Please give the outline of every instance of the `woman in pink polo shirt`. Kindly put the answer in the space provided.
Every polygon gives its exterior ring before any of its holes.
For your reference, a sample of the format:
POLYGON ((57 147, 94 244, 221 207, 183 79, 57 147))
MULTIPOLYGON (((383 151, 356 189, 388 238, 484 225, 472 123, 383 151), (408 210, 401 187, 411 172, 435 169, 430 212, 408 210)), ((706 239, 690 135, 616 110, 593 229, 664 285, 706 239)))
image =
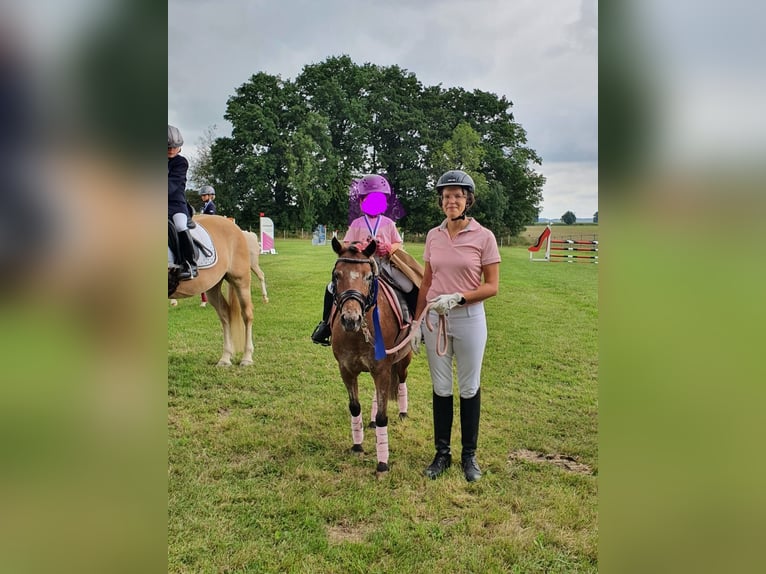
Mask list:
POLYGON ((438 202, 446 217, 442 224, 430 230, 427 236, 424 252, 425 269, 417 303, 416 318, 431 301, 431 323, 435 324, 437 315, 447 315, 447 351, 442 357, 437 354, 437 331, 423 330, 433 388, 433 417, 436 454, 434 460, 425 470, 426 476, 435 479, 451 466, 451 433, 453 421, 453 357, 457 365, 457 379, 460 398, 461 452, 461 466, 467 481, 472 482, 481 478, 481 471, 475 457, 480 416, 480 374, 487 337, 487 330, 483 301, 498 293, 500 253, 493 232, 481 226, 474 218, 466 217, 466 212, 474 203, 475 184, 468 174, 459 170, 452 170, 443 174, 437 182, 438 202))

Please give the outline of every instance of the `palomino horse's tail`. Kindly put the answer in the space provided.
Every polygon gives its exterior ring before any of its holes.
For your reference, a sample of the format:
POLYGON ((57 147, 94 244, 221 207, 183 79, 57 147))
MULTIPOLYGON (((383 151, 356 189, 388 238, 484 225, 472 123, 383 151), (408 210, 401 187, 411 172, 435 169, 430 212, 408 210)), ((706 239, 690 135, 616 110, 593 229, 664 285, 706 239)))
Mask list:
POLYGON ((265 276, 259 265, 260 245, 257 235, 252 232, 242 230, 246 238, 250 255, 250 264, 251 270, 258 278, 261 284, 262 298, 264 303, 268 303, 269 300, 266 287, 265 276))

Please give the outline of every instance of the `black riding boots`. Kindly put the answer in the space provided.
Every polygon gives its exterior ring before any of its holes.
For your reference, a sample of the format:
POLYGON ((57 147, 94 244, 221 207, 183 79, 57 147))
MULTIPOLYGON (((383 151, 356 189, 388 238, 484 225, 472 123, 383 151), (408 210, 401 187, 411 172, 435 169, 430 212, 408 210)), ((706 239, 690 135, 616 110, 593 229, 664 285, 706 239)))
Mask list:
MULTIPOLYGON (((433 393, 433 408, 434 430, 436 453, 434 460, 424 471, 425 475, 433 480, 445 472, 451 465, 450 441, 453 418, 453 396, 441 397, 433 393)), ((468 399, 460 398, 460 415, 462 448, 461 459, 461 466, 465 477, 468 482, 473 482, 479 480, 482 474, 475 455, 477 446, 480 415, 480 389, 473 398, 468 399)))
POLYGON ((425 469, 424 474, 430 478, 435 479, 446 471, 451 465, 451 453, 450 449, 451 431, 453 420, 453 396, 442 397, 433 392, 433 417, 436 454, 432 463, 425 469))
POLYGON ((481 478, 482 474, 475 457, 477 445, 480 415, 480 388, 473 398, 468 399, 460 398, 460 414, 462 447, 461 464, 465 477, 468 482, 473 482, 481 478))
POLYGON ((312 341, 316 344, 320 344, 324 346, 329 346, 330 344, 331 329, 329 325, 329 320, 333 302, 333 296, 327 288, 324 296, 323 319, 315 328, 311 336, 312 341))
POLYGON ((178 231, 180 257, 182 269, 179 275, 179 280, 188 280, 193 279, 198 276, 198 272, 195 257, 193 239, 189 230, 178 231))

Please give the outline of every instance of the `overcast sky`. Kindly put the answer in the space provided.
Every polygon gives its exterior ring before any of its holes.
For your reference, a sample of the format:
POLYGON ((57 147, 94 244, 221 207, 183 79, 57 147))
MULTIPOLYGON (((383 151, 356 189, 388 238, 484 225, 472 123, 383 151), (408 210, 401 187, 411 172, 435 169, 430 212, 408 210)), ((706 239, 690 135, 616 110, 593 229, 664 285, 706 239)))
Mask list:
POLYGON ((598 208, 597 151, 597 0, 308 0, 168 0, 168 121, 182 129, 187 157, 194 154, 195 145, 208 127, 217 125, 217 135, 230 135, 230 125, 223 119, 227 98, 254 74, 260 71, 294 80, 306 64, 321 62, 330 56, 348 54, 356 64, 397 65, 415 74, 422 84, 483 90, 504 96, 513 103, 514 117, 528 133, 528 143, 544 159, 539 171, 548 179, 543 190, 542 217, 559 217, 569 209, 581 218, 591 217, 598 208))

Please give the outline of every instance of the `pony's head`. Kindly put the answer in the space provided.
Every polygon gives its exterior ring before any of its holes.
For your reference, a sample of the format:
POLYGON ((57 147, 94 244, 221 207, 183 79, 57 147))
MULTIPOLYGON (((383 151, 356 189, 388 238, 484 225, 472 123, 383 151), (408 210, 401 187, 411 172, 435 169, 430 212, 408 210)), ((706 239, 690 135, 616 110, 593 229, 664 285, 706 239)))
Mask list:
POLYGON ((335 302, 342 327, 346 332, 358 332, 362 326, 363 320, 366 312, 375 305, 377 294, 377 283, 378 269, 377 264, 372 256, 375 252, 377 245, 373 239, 364 249, 357 244, 352 244, 345 249, 337 239, 333 238, 332 243, 333 249, 338 255, 332 275, 335 302))

